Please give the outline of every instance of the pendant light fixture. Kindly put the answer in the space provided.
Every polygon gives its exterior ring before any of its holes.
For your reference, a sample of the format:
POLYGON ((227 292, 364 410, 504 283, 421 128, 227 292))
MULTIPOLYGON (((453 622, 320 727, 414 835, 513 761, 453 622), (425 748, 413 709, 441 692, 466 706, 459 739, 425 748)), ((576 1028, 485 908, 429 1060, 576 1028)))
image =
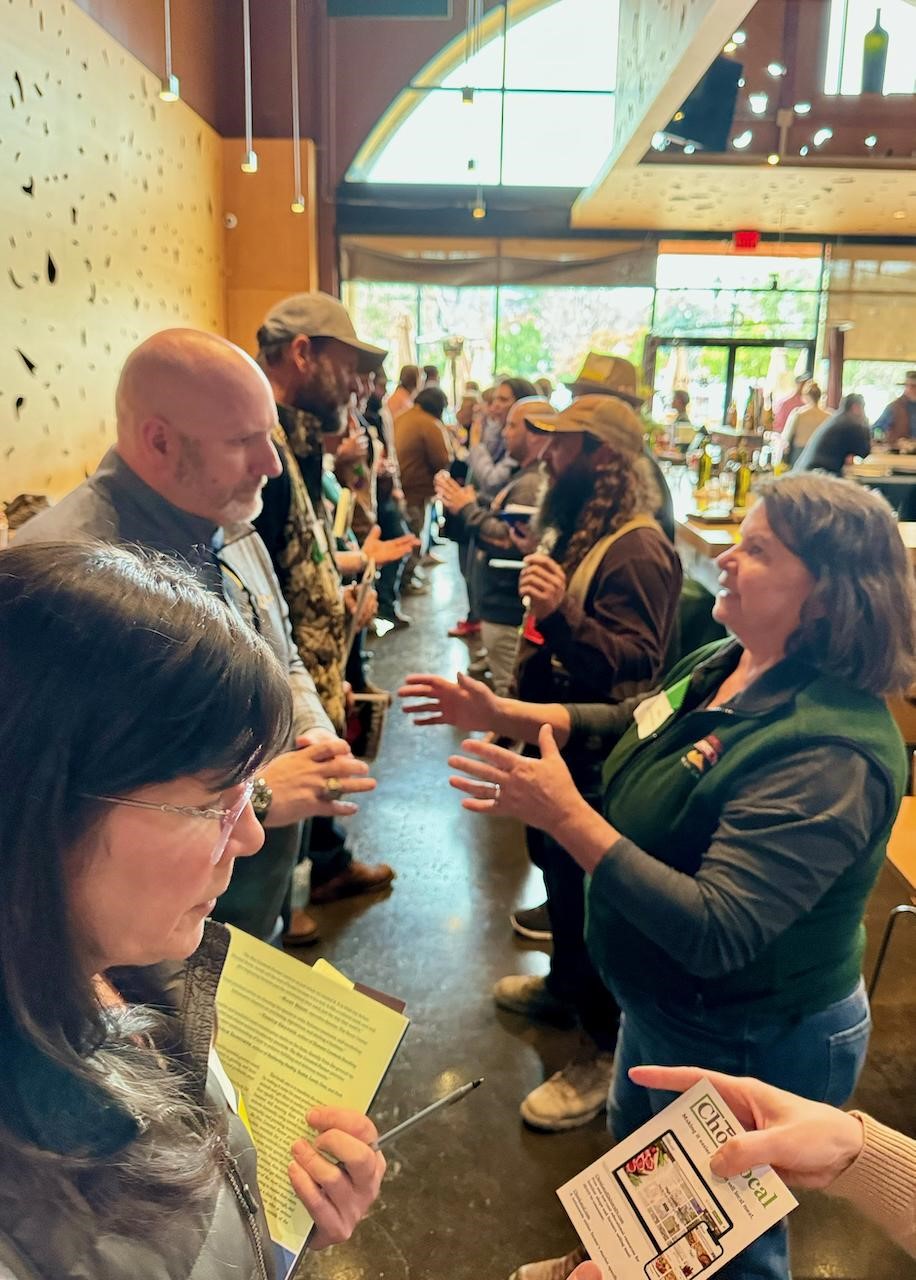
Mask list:
POLYGON ((170 0, 164 0, 165 61, 165 74, 160 84, 159 97, 163 102, 174 102, 180 100, 180 82, 178 76, 173 73, 172 62, 172 50, 170 0))
POLYGON ((244 75, 245 86, 245 154, 241 164, 241 172, 254 174, 258 171, 258 157, 253 147, 252 104, 251 45, 250 12, 250 0, 242 0, 243 8, 244 75))
POLYGON ((290 36, 291 58, 292 126, 294 189, 291 211, 295 214, 305 213, 305 200, 302 188, 300 122, 298 38, 298 0, 290 0, 290 36))

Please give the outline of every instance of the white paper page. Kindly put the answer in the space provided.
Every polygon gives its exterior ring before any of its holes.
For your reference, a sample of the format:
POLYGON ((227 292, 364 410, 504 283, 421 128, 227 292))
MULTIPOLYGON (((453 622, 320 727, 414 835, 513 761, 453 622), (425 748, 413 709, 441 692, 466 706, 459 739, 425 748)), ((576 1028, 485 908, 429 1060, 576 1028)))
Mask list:
POLYGON ((557 1191, 558 1195, 591 1258, 599 1265, 606 1280, 706 1280, 797 1206, 797 1201, 771 1168, 761 1167, 729 1180, 719 1179, 709 1171, 709 1159, 726 1140, 744 1130, 708 1081, 702 1081, 557 1191))

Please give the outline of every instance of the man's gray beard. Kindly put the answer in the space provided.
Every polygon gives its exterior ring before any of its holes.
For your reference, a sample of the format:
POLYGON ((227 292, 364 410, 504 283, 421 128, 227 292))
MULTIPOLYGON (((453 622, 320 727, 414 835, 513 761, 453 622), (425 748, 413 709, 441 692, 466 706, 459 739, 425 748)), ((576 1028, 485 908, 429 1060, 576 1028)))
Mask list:
POLYGON ((245 505, 238 499, 227 505, 222 523, 223 526, 251 523, 260 515, 263 509, 263 487, 258 493, 254 501, 245 505))

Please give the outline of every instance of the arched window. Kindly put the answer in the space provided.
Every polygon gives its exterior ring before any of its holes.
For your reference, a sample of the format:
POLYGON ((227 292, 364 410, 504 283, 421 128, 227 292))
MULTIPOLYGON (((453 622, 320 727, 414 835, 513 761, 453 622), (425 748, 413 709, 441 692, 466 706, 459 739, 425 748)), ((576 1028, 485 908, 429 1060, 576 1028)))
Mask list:
POLYGON ((450 44, 407 86, 367 139, 347 175, 350 182, 582 187, 591 182, 612 148, 618 37, 618 0, 509 0, 489 11, 482 23, 480 50, 468 59, 464 35, 450 44))

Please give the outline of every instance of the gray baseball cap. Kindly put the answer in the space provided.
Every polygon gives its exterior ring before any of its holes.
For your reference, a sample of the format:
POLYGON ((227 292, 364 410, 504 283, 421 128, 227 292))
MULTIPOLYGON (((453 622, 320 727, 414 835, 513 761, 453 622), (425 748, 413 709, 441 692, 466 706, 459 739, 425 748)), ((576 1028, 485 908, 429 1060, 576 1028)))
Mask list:
POLYGON ((291 296, 270 309, 257 335, 260 346, 288 342, 300 335, 312 338, 334 338, 355 350, 358 358, 357 372, 364 374, 373 372, 380 367, 388 354, 386 350, 361 341, 343 304, 336 298, 324 292, 314 291, 291 296))

